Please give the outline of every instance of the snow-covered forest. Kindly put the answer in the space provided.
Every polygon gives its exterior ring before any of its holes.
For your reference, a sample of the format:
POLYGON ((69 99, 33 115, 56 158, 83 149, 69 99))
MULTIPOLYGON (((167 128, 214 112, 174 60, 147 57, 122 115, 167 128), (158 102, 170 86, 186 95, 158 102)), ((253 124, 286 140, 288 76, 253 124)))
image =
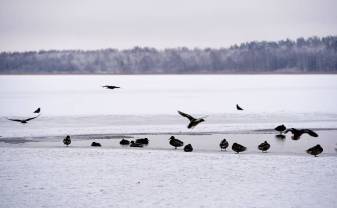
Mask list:
POLYGON ((191 49, 184 47, 159 50, 154 48, 144 47, 136 47, 132 49, 123 50, 113 49, 91 50, 48 50, 21 52, 4 52, 0 53, 0 74, 26 74, 66 73, 129 74, 175 74, 188 73, 192 74, 205 73, 280 73, 284 72, 305 73, 333 73, 337 72, 337 36, 328 36, 322 38, 316 37, 306 38, 308 39, 300 38, 296 40, 284 40, 275 42, 259 41, 248 42, 226 48, 207 48, 201 49, 197 48, 191 49))

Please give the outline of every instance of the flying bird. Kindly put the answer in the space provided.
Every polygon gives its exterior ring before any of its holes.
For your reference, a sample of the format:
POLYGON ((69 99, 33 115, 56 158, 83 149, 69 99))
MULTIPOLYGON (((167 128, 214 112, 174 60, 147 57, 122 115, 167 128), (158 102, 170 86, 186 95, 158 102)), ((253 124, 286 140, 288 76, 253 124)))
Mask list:
POLYGON ((315 156, 316 157, 323 152, 323 148, 318 144, 316 146, 312 147, 305 151, 307 152, 307 153, 315 156))
POLYGON ((266 141, 264 141, 264 142, 259 145, 258 144, 258 149, 262 151, 262 152, 266 152, 270 147, 271 145, 266 141))
POLYGON ((25 119, 15 119, 7 118, 7 117, 5 118, 11 121, 19 122, 20 123, 25 124, 29 121, 34 119, 40 116, 40 114, 38 115, 37 116, 25 119))
POLYGON ((226 150, 229 145, 228 141, 225 139, 223 139, 220 143, 219 145, 222 152, 223 148, 226 152, 226 150))
POLYGON ((236 105, 236 109, 241 111, 245 109, 241 108, 237 103, 236 105))
POLYGON ((232 150, 236 152, 237 153, 239 153, 245 151, 247 148, 244 146, 237 143, 233 143, 232 148, 232 150))
POLYGON ((40 107, 38 108, 33 112, 36 113, 38 113, 36 114, 40 113, 41 110, 40 107))
POLYGON ((189 144, 185 146, 184 149, 185 152, 192 152, 193 150, 193 148, 191 144, 189 144))
POLYGON ((171 145, 175 147, 176 150, 177 148, 178 147, 184 146, 182 145, 184 144, 183 141, 180 140, 175 138, 176 137, 172 136, 168 139, 170 140, 169 143, 171 145))
POLYGON ((190 122, 187 127, 187 128, 191 129, 189 128, 194 128, 196 126, 200 123, 205 121, 204 118, 208 117, 206 116, 207 117, 195 118, 188 114, 184 113, 180 111, 178 111, 179 114, 184 117, 188 118, 190 122))
POLYGON ((68 135, 63 139, 63 143, 67 146, 71 144, 71 139, 69 135, 68 135))
POLYGON ((108 89, 114 89, 119 88, 121 87, 109 85, 105 85, 101 87, 108 89))
POLYGON ((302 134, 306 133, 313 137, 318 137, 318 134, 312 130, 308 129, 299 129, 292 128, 288 129, 284 132, 286 133, 291 132, 293 134, 292 138, 293 140, 297 140, 301 138, 300 137, 302 136, 302 134))

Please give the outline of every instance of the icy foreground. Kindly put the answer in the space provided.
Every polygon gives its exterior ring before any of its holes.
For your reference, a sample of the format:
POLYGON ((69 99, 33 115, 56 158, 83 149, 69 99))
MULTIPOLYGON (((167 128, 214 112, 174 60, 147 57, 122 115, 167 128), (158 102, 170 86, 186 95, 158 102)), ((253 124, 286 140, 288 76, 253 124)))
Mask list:
POLYGON ((185 153, 179 150, 143 150, 92 148, 25 148, 9 147, 0 149, 0 207, 149 207, 335 207, 337 203, 337 161, 335 156, 325 156, 316 158, 309 156, 258 154, 201 153, 185 153))

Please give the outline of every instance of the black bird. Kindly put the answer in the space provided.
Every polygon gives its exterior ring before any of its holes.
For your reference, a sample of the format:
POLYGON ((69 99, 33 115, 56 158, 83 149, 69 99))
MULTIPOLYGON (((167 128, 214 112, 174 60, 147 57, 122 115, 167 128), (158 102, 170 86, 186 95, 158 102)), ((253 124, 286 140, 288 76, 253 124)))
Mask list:
POLYGON ((69 135, 68 135, 63 139, 63 143, 67 146, 71 144, 71 139, 69 135))
POLYGON ((315 156, 316 157, 323 152, 323 148, 318 144, 316 146, 312 147, 305 151, 307 152, 307 153, 315 156))
POLYGON ((237 110, 241 110, 241 111, 245 109, 241 108, 238 104, 236 104, 236 108, 237 110))
POLYGON ((270 147, 270 144, 266 141, 264 141, 264 142, 259 145, 258 144, 258 149, 262 151, 262 152, 266 152, 270 147))
POLYGON ((92 142, 91 146, 97 147, 101 147, 101 144, 97 142, 92 142))
POLYGON ((283 123, 282 125, 280 125, 274 128, 274 130, 281 132, 280 133, 281 136, 282 134, 286 129, 286 127, 283 123))
POLYGON ((123 139, 120 141, 120 145, 129 145, 130 143, 130 141, 125 139, 123 139))
POLYGON ((300 137, 302 136, 302 134, 306 133, 313 137, 318 137, 318 134, 312 130, 308 129, 299 129, 292 128, 288 129, 284 132, 287 133, 290 131, 293 135, 292 138, 293 140, 297 140, 301 138, 300 137))
POLYGON ((220 143, 219 145, 222 152, 223 148, 226 152, 226 150, 229 145, 228 141, 225 139, 223 139, 220 143))
POLYGON ((135 143, 134 141, 131 141, 130 147, 143 147, 143 145, 139 143, 135 143))
POLYGON ((40 116, 40 114, 37 116, 25 119, 11 119, 6 117, 6 119, 10 120, 11 121, 19 122, 20 123, 25 124, 29 121, 34 119, 40 116))
POLYGON ((192 152, 193 150, 193 148, 191 144, 189 144, 185 146, 184 149, 185 152, 192 152))
POLYGON ((136 139, 136 141, 135 142, 139 144, 148 145, 149 143, 149 139, 147 138, 142 138, 140 139, 136 139))
POLYGON ((36 114, 40 113, 41 110, 40 107, 38 108, 33 112, 36 113, 38 113, 36 114))
POLYGON ((172 136, 168 139, 170 140, 169 143, 171 145, 175 147, 176 150, 178 146, 179 147, 183 146, 184 143, 180 140, 175 138, 176 137, 172 136))
POLYGON ((232 150, 236 152, 237 153, 239 153, 245 151, 247 148, 242 145, 241 145, 237 143, 233 143, 232 148, 232 150))
POLYGON ((200 123, 205 121, 204 118, 206 117, 199 118, 195 118, 188 114, 184 113, 180 111, 178 111, 179 114, 184 117, 188 118, 190 122, 188 126, 186 127, 189 128, 189 129, 194 127, 200 123))
POLYGON ((121 88, 117 86, 106 85, 101 87, 108 89, 112 89, 121 88))

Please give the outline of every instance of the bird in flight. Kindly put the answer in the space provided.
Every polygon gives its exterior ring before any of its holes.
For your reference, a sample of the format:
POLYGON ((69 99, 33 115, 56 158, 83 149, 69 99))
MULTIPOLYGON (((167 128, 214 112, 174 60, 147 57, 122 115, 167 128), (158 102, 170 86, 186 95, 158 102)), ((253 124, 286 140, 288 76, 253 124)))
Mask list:
POLYGON ((108 89, 114 89, 119 88, 121 87, 109 85, 105 85, 101 87, 108 89))
POLYGON ((236 108, 237 110, 241 110, 241 111, 245 109, 241 108, 238 104, 236 104, 236 108))
POLYGON ((37 116, 25 119, 15 119, 7 118, 7 117, 5 118, 11 121, 19 122, 20 123, 25 124, 29 121, 34 119, 40 116, 40 114, 37 116))
POLYGON ((190 122, 188 126, 186 127, 189 128, 189 129, 194 127, 200 123, 206 121, 203 119, 207 117, 207 116, 199 118, 195 118, 188 114, 184 113, 180 111, 178 111, 179 114, 184 117, 188 118, 190 122))
POLYGON ((33 112, 36 113, 38 113, 36 114, 40 113, 41 110, 40 107, 38 108, 33 112))
POLYGON ((308 129, 299 129, 291 128, 289 129, 288 129, 284 132, 285 134, 289 132, 289 131, 293 134, 292 139, 294 140, 298 140, 302 135, 302 134, 306 133, 313 137, 318 137, 318 134, 312 130, 308 129))

